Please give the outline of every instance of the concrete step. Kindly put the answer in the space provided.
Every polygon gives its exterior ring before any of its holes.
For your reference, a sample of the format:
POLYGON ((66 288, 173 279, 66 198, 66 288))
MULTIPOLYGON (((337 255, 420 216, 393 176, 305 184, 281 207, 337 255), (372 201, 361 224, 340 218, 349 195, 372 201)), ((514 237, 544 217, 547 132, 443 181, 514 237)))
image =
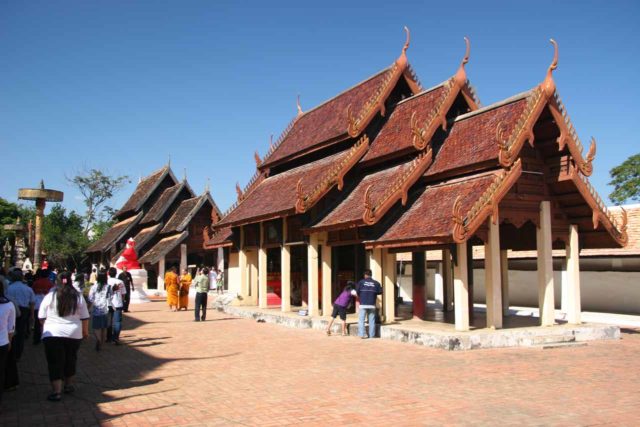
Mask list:
POLYGON ((539 335, 530 337, 530 345, 534 346, 541 345, 553 344, 564 343, 570 343, 575 342, 575 336, 571 335, 539 335))
POLYGON ((574 342, 562 342, 558 343, 546 344, 540 346, 543 350, 552 349, 569 348, 576 347, 580 347, 587 346, 587 342, 578 342, 572 341, 574 342))

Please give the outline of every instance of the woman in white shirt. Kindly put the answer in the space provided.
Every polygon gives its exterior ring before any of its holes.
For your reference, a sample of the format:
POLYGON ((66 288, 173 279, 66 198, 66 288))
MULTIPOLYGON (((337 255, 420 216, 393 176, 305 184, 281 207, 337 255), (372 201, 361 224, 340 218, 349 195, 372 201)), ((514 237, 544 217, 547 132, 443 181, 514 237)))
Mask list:
POLYGON ((78 349, 83 338, 88 337, 88 325, 89 315, 84 298, 73 287, 70 273, 66 272, 60 275, 59 280, 60 285, 57 290, 46 295, 40 306, 38 316, 43 326, 42 340, 44 344, 52 390, 47 399, 51 401, 60 401, 62 392, 71 393, 75 390, 73 379, 75 375, 78 349))
MULTIPOLYGON (((4 288, 0 282, 0 412, 1 414, 2 395, 5 383, 5 368, 8 362, 7 359, 9 352, 11 340, 15 331, 16 313, 13 303, 4 296, 4 288)), ((15 359, 13 365, 10 369, 16 369, 15 359)))

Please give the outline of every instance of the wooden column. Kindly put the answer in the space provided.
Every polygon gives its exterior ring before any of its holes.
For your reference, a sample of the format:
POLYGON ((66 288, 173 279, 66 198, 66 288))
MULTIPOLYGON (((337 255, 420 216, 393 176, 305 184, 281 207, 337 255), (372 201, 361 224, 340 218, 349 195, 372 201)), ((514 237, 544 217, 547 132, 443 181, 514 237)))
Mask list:
POLYGON ((500 263, 501 277, 502 299, 502 309, 504 317, 509 315, 509 287, 508 264, 508 255, 507 250, 500 250, 500 263))
POLYGON ((319 289, 318 260, 318 237, 317 233, 309 235, 309 240, 307 252, 308 260, 308 312, 309 316, 318 316, 319 312, 318 289, 319 289))
POLYGON ((332 247, 327 244, 327 237, 325 232, 324 241, 322 248, 322 315, 326 317, 330 316, 332 312, 332 298, 333 300, 332 291, 332 247))
POLYGON ((180 268, 179 275, 181 275, 183 271, 187 268, 187 245, 185 244, 180 244, 180 268))
POLYGON ((497 329, 502 328, 502 309, 501 286, 500 249, 500 243, 498 218, 489 218, 488 223, 489 230, 488 233, 488 241, 484 244, 485 256, 485 285, 486 307, 486 327, 497 329))
POLYGON ((452 311, 453 309, 454 286, 453 285, 453 271, 451 255, 451 251, 448 249, 444 249, 442 252, 443 285, 444 295, 443 307, 444 311, 452 311))
POLYGON ((258 278, 259 282, 258 287, 258 306, 261 308, 267 308, 267 252, 264 246, 264 224, 262 221, 260 224, 260 236, 258 254, 258 278))
POLYGON ((248 267, 248 263, 246 250, 244 248, 244 228, 242 225, 240 228, 240 247, 238 255, 238 263, 240 283, 240 295, 245 302, 249 295, 249 282, 248 273, 249 275, 248 267))
MULTIPOLYGON (((382 265, 383 261, 382 256, 382 249, 376 248, 371 250, 370 256, 370 260, 369 265, 372 272, 372 278, 376 280, 381 283, 384 282, 383 278, 382 265)), ((383 296, 379 295, 376 300, 376 308, 381 308, 382 304, 382 297, 383 296)))
POLYGON ((253 251, 248 253, 249 267, 250 298, 252 306, 258 304, 258 269, 258 251, 253 251))
POLYGON ((382 284, 383 288, 383 303, 384 323, 391 323, 395 321, 395 284, 396 262, 396 253, 391 253, 386 248, 383 252, 383 274, 384 280, 382 284))
POLYGON ((467 270, 468 274, 467 283, 468 304, 469 318, 471 323, 473 323, 474 311, 474 279, 473 256, 473 246, 467 242, 467 270))
POLYGON ((419 319, 424 320, 426 316, 426 266, 425 251, 420 251, 418 252, 412 252, 412 289, 413 311, 413 317, 419 319))
POLYGON ((570 324, 581 324, 581 302, 580 279, 579 252, 578 225, 570 225, 569 230, 569 240, 566 246, 567 276, 567 288, 568 292, 567 299, 567 319, 570 324))
POLYGON ((541 326, 552 326, 555 322, 553 265, 552 258, 552 243, 551 226, 550 201, 543 201, 540 205, 540 225, 536 232, 537 248, 538 289, 539 293, 539 300, 540 322, 541 326))
POLYGON ((469 331, 469 297, 468 278, 467 241, 456 245, 456 252, 457 258, 454 267, 454 283, 455 315, 455 329, 458 331, 469 331))
POLYGON ((165 258, 164 256, 159 260, 158 265, 158 271, 157 284, 158 290, 165 290, 164 275, 165 277, 165 258))
POLYGON ((290 247, 286 245, 287 237, 287 220, 285 216, 283 219, 282 243, 281 254, 281 311, 286 312, 291 311, 291 277, 290 262, 291 258, 290 251, 290 247))

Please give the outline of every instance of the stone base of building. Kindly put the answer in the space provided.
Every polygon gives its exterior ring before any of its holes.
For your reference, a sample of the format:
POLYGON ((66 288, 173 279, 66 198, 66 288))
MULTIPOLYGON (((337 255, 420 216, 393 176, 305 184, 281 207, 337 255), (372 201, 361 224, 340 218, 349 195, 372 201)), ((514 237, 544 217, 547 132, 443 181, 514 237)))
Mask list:
MULTIPOLYGON (((451 324, 410 319, 397 321, 391 324, 378 325, 377 335, 382 339, 404 342, 447 350, 464 350, 515 347, 533 347, 546 348, 584 344, 586 341, 620 339, 620 330, 618 326, 589 323, 578 325, 560 324, 547 327, 532 326, 528 327, 518 327, 494 330, 485 328, 475 329, 468 332, 457 332, 451 324)), ((236 306, 228 304, 216 304, 217 309, 231 315, 293 328, 326 330, 330 317, 311 317, 299 315, 297 311, 283 312, 276 308, 264 309, 246 306, 236 306)), ((349 315, 347 321, 350 336, 357 336, 357 315, 349 315)), ((341 329, 341 320, 337 318, 332 328, 332 333, 339 334, 341 329)))

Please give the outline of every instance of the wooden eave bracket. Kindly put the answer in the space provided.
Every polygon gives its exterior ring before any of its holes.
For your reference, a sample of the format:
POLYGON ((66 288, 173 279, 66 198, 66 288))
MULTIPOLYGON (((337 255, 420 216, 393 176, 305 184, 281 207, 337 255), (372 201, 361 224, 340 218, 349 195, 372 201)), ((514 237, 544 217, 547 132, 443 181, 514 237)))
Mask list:
POLYGON ((627 245, 628 241, 627 227, 628 221, 627 212, 621 207, 621 222, 620 226, 612 213, 608 209, 596 191, 585 176, 577 168, 572 166, 570 174, 572 180, 578 190, 592 210, 592 218, 594 231, 601 223, 614 240, 623 247, 627 245))
POLYGON ((462 212, 461 201, 461 196, 457 197, 452 209, 452 236, 455 243, 462 243, 475 233, 484 222, 490 216, 493 223, 497 223, 498 217, 498 207, 500 202, 516 182, 522 172, 522 162, 519 158, 510 169, 502 171, 494 180, 487 190, 483 193, 466 214, 462 212))
POLYGON ((417 180, 421 177, 431 164, 433 159, 433 153, 431 147, 429 147, 417 157, 412 162, 408 169, 390 185, 385 193, 375 205, 371 201, 370 196, 371 184, 367 189, 365 193, 363 202, 364 210, 362 218, 366 225, 372 225, 379 221, 399 199, 404 207, 407 203, 409 190, 417 180))
POLYGON ((368 150, 370 145, 370 141, 366 133, 351 147, 349 151, 341 161, 333 166, 313 189, 307 193, 302 192, 302 177, 299 181, 296 191, 296 213, 304 213, 335 186, 341 191, 344 186, 344 177, 359 161, 365 155, 368 150))

